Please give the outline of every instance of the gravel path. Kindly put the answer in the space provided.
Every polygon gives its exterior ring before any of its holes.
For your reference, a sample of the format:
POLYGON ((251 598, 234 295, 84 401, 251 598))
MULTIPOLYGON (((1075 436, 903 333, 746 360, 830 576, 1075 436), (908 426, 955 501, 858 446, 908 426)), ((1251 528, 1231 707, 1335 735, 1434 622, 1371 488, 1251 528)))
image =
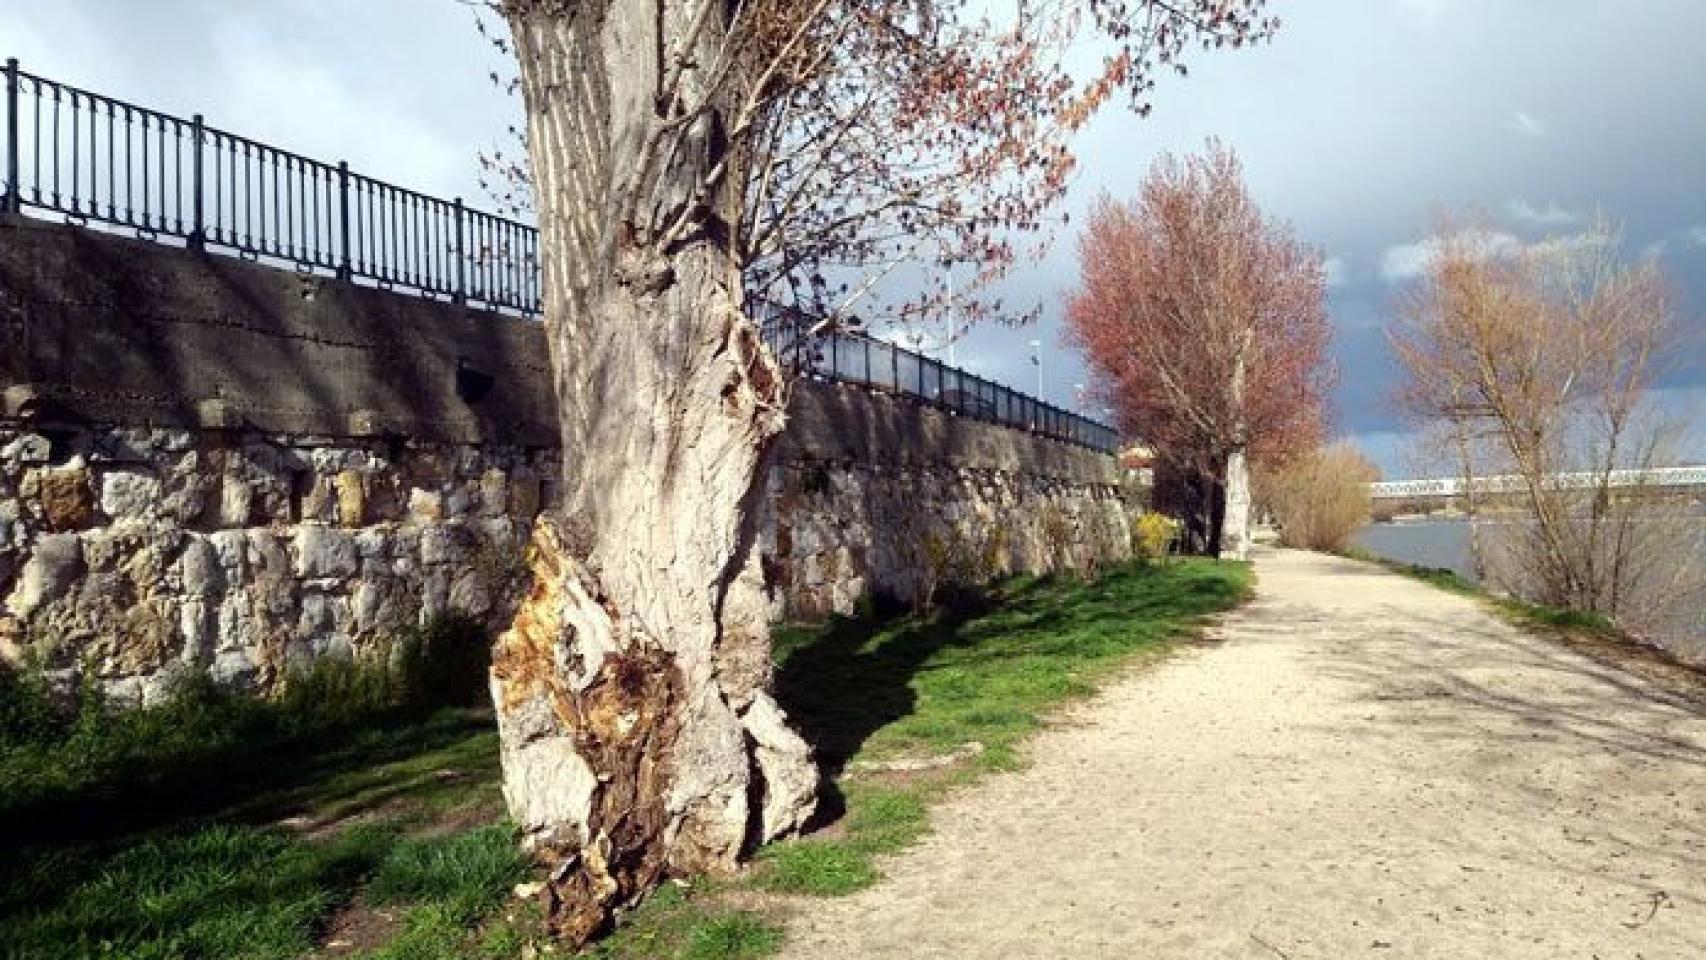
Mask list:
POLYGON ((1308 958, 1706 958, 1706 708, 1504 624, 1464 599, 1366 565, 1317 555, 1269 550, 1258 554, 1258 600, 1225 620, 1211 642, 1112 686, 1032 741, 1027 770, 991 779, 936 808, 932 837, 883 865, 888 880, 852 898, 810 902, 790 924, 789 958, 1308 958))

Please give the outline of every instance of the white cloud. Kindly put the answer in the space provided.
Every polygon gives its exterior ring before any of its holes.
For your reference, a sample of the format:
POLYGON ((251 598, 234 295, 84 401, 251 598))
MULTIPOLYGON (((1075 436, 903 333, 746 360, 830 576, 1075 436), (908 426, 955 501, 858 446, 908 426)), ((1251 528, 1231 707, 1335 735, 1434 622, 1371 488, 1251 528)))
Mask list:
POLYGON ((1516 199, 1506 205, 1507 212, 1515 219, 1538 226, 1559 226, 1575 224, 1583 220, 1582 215, 1562 207, 1554 201, 1549 203, 1543 208, 1537 208, 1524 199, 1516 199))
POLYGON ((1330 290, 1344 286, 1348 279, 1348 265, 1343 258, 1336 256, 1330 256, 1323 261, 1323 267, 1326 278, 1326 285, 1330 290))
POLYGON ((1449 7, 1454 6, 1454 0, 1396 0, 1396 4, 1401 12, 1413 20, 1431 26, 1443 18, 1449 7))
POLYGON ((1541 119, 1525 111, 1518 110, 1512 117, 1509 123, 1510 128, 1517 133, 1524 136, 1534 138, 1543 138, 1550 135, 1549 126, 1541 119))
POLYGON ((1706 248, 1706 223, 1692 227, 1688 233, 1688 239, 1691 246, 1706 248))
MULTIPOLYGON (((1389 247, 1382 256, 1381 275, 1387 282, 1396 284, 1418 278, 1426 272, 1440 252, 1441 238, 1434 236, 1415 243, 1389 247)), ((1456 239, 1466 244, 1467 248, 1483 259, 1513 255, 1523 248, 1523 243, 1516 237, 1506 232, 1470 230, 1459 234, 1456 239)))
POLYGON ((1603 250, 1614 250, 1621 244, 1618 237, 1589 231, 1548 237, 1527 245, 1526 250, 1540 259, 1555 259, 1565 262, 1603 250))

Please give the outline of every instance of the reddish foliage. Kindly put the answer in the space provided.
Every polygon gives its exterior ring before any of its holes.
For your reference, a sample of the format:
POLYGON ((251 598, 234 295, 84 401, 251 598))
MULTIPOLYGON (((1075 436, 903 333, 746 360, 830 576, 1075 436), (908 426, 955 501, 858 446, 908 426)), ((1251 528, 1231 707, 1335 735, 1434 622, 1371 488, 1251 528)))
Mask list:
POLYGON ((1098 393, 1127 434, 1141 438, 1179 468, 1219 476, 1231 451, 1246 446, 1254 462, 1271 464, 1319 443, 1325 424, 1325 398, 1334 378, 1327 356, 1331 330, 1325 307, 1325 272, 1320 256, 1300 243, 1287 226, 1264 216, 1243 185, 1241 165, 1231 150, 1212 142, 1206 154, 1181 160, 1167 155, 1154 165, 1137 200, 1123 204, 1104 197, 1093 212, 1081 242, 1081 287, 1067 305, 1069 338, 1089 359, 1098 393))

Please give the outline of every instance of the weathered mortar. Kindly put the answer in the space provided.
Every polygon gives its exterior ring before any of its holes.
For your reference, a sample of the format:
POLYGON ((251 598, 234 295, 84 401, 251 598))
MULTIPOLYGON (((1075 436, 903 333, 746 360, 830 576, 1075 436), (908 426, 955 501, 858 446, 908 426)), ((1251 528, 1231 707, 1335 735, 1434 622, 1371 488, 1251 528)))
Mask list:
MULTIPOLYGON (((503 624, 521 572, 521 546, 561 472, 544 338, 535 323, 73 228, 0 218, 0 657, 31 657, 66 676, 90 667, 121 702, 156 698, 175 669, 206 670, 223 683, 265 688, 291 663, 374 648, 407 624, 452 607, 503 624)), ((914 596, 941 575, 1080 567, 1129 555, 1129 538, 1110 457, 859 389, 800 383, 769 473, 761 547, 778 616, 847 612, 869 590, 914 596)))

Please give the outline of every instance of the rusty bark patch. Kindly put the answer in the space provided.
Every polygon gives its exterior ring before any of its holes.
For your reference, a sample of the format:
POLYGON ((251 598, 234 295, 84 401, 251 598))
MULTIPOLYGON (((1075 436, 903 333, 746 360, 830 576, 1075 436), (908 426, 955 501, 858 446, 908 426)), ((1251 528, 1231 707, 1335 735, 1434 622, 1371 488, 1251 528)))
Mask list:
POLYGON ((542 897, 550 933, 577 946, 607 928, 614 909, 629 905, 667 878, 669 767, 684 705, 682 675, 672 656, 643 635, 627 629, 602 600, 595 578, 568 552, 556 523, 546 520, 536 529, 530 556, 535 581, 512 626, 495 647, 492 671, 500 716, 544 697, 550 705, 552 736, 563 737, 598 778, 587 822, 548 832, 534 852, 548 870, 542 897), (578 676, 598 650, 588 650, 584 635, 606 633, 616 649, 603 651, 592 677, 578 676))

